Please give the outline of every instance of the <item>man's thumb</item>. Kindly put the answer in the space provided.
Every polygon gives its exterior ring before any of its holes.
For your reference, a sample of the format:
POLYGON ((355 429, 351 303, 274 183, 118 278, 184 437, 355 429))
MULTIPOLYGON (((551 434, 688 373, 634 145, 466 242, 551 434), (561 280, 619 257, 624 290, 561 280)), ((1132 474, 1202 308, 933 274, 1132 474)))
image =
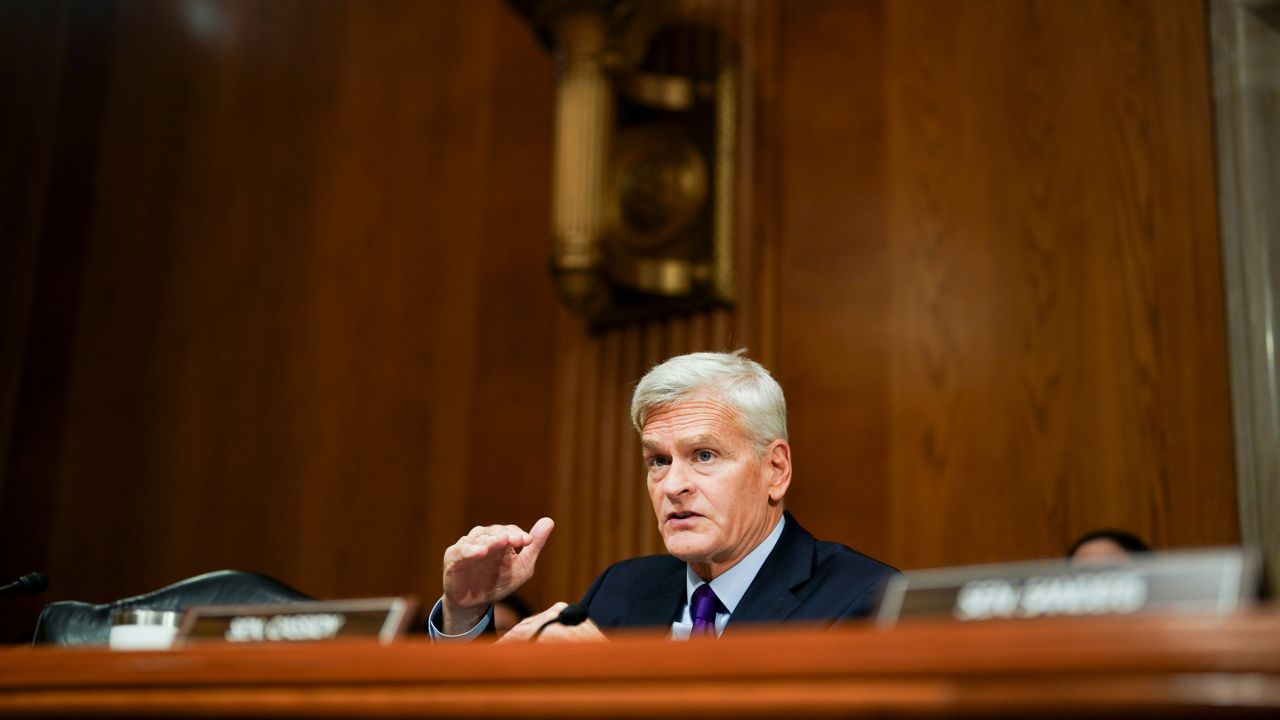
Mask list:
POLYGON ((534 560, 540 552, 547 541, 554 527, 554 521, 548 517, 543 517, 537 521, 530 530, 531 542, 522 552, 522 554, 528 553, 531 555, 530 560, 534 560))

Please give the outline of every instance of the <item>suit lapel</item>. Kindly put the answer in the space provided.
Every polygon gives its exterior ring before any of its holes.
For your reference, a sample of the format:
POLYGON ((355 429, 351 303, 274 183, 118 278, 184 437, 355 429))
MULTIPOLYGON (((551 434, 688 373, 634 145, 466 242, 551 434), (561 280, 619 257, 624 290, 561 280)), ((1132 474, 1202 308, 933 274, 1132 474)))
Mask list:
POLYGON ((733 613, 728 628, 739 622, 765 626, 775 625, 785 620, 800 604, 801 600, 791 590, 809 579, 811 574, 815 542, 814 538, 798 524, 790 514, 786 512, 784 529, 777 543, 733 613))

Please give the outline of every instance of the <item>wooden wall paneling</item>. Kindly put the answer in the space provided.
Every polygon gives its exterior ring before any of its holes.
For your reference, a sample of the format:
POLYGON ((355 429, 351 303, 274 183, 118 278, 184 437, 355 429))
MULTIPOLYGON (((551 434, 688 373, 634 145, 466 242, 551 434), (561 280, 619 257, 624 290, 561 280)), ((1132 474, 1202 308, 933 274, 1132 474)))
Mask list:
POLYGON ((781 164, 784 108, 781 101, 782 72, 780 67, 781 3, 771 0, 744 0, 739 6, 739 19, 743 40, 741 64, 744 79, 740 83, 740 172, 738 197, 746 199, 740 204, 737 222, 740 243, 737 258, 737 298, 732 329, 732 346, 748 348, 752 357, 767 367, 776 369, 778 300, 779 228, 782 199, 781 164))
MULTIPOLYGON (((940 72, 935 76, 950 108, 952 94, 982 99, 959 107, 954 127, 942 130, 941 137, 956 149, 951 178, 958 199, 942 206, 952 230, 938 241, 947 245, 940 263, 955 269, 952 299, 970 312, 951 318, 958 345, 951 351, 968 364, 957 375, 963 398, 952 421, 955 464, 951 493, 987 499, 989 512, 951 518, 952 536, 940 543, 945 553, 960 535, 987 553, 1006 554, 1012 538, 1033 556, 1055 556, 1062 548, 1040 544, 1042 535, 1063 535, 1061 501, 1071 473, 1064 465, 1068 440, 1063 421, 1065 399, 1077 390, 1062 375, 1073 351, 1068 340, 1075 332, 1062 318, 1074 300, 1062 290, 1076 270, 1071 253, 1059 250, 1057 242, 1072 235, 1058 200, 1079 181, 1078 169, 1060 161, 1071 145, 1058 143, 1063 109, 1052 96, 1070 67, 1055 34, 1068 28, 1032 4, 968 8, 958 30, 952 58, 955 75, 940 72), (1010 38, 998 46, 983 47, 993 36, 1010 38), (964 177, 978 168, 982 180, 966 183, 964 177), (1038 528, 1007 519, 1034 518, 1038 528)), ((936 186, 945 193, 948 180, 936 186)))
MULTIPOLYGON (((663 322, 651 321, 644 325, 644 340, 640 351, 642 358, 636 382, 648 370, 671 356, 662 343, 663 322)), ((642 554, 656 554, 664 551, 664 545, 656 527, 656 519, 652 522, 646 522, 650 516, 645 515, 646 509, 652 514, 652 506, 646 491, 642 490, 640 495, 643 499, 637 511, 638 541, 637 546, 642 554)), ((641 459, 641 469, 636 476, 639 481, 644 482, 647 478, 647 470, 643 470, 643 463, 641 459)), ((641 458, 638 440, 634 446, 637 458, 641 458)))
POLYGON ((556 522, 554 533, 541 555, 535 579, 543 582, 543 605, 557 601, 550 598, 576 598, 581 591, 575 587, 576 577, 574 564, 578 543, 578 525, 569 520, 575 510, 575 478, 577 474, 575 459, 580 456, 579 440, 571 430, 579 424, 578 399, 583 392, 579 369, 581 362, 581 347, 567 342, 565 337, 575 332, 579 321, 563 309, 557 314, 555 327, 556 347, 555 379, 552 410, 553 443, 548 472, 552 477, 553 517, 556 522))
POLYGON ((10 499, 46 480, 51 510, 47 540, 55 584, 47 599, 107 600, 225 565, 267 572, 316 595, 343 596, 414 591, 430 599, 439 591, 439 553, 474 522, 546 513, 548 444, 555 300, 545 273, 550 61, 521 22, 502 3, 269 3, 207 3, 196 17, 185 4, 137 3, 122 7, 118 21, 92 25, 101 40, 77 47, 114 47, 110 61, 68 63, 67 88, 78 88, 105 67, 103 118, 80 117, 101 141, 97 164, 78 157, 69 178, 86 176, 86 192, 49 195, 82 226, 65 236, 85 245, 85 269, 73 307, 80 316, 74 347, 49 360, 68 362, 66 428, 42 428, 29 408, 17 422, 53 449, 5 488, 10 499), (69 212, 86 197, 93 201, 81 215, 69 212))
POLYGON ((599 343, 587 341, 580 358, 581 383, 579 387, 577 424, 572 434, 575 439, 574 451, 578 456, 575 469, 577 473, 572 494, 575 501, 580 503, 567 515, 576 525, 582 539, 575 545, 580 549, 575 558, 574 570, 575 586, 581 586, 593 573, 596 560, 596 539, 597 502, 600 480, 598 471, 599 435, 602 431, 600 413, 599 381, 600 365, 599 343))
POLYGON ((1157 319, 1161 356, 1178 359, 1158 376, 1162 412, 1172 416, 1162 448, 1167 454, 1167 541, 1170 545, 1191 546, 1240 542, 1230 403, 1225 298, 1216 196, 1207 9, 1196 3, 1187 3, 1174 12, 1153 4, 1148 11, 1152 53, 1161 58, 1182 58, 1182 62, 1155 62, 1147 69, 1153 92, 1150 110, 1154 175, 1163 179, 1170 200, 1152 213, 1153 233, 1159 253, 1155 281, 1163 316, 1157 319))
POLYGON ((296 459, 313 416, 293 404, 308 395, 298 367, 306 355, 301 322, 312 279, 303 269, 313 257, 308 212, 315 200, 320 138, 308 115, 324 103, 338 18, 331 7, 294 26, 289 4, 216 6, 210 25, 192 25, 177 5, 133 4, 122 13, 93 227, 92 275, 86 280, 86 315, 73 385, 76 404, 61 473, 55 561, 73 596, 97 598, 141 590, 222 565, 249 566, 316 592, 291 566, 302 553, 295 537, 307 491, 296 459))
MULTIPOLYGON (((14 413, 21 384, 30 316, 41 250, 39 240, 51 168, 51 147, 56 124, 60 68, 67 31, 66 6, 61 3, 14 2, 0 6, 0 130, 0 458, 7 458, 14 413)), ((0 463, 0 488, 3 488, 4 463, 0 463)))
POLYGON ((486 218, 482 189, 489 180, 492 136, 488 89, 493 79, 493 6, 413 8, 398 4, 378 4, 350 10, 331 145, 339 150, 333 170, 325 173, 328 196, 320 205, 325 246, 315 270, 319 285, 336 290, 318 296, 309 313, 308 343, 328 349, 315 355, 306 375, 317 393, 332 393, 315 407, 334 457, 310 456, 306 475, 324 479, 326 486, 311 496, 300 538, 304 546, 328 549, 311 560, 311 572, 332 587, 376 585, 366 593, 382 594, 405 576, 386 565, 417 569, 422 577, 413 585, 430 598, 438 592, 439 553, 469 526, 468 489, 484 487, 490 478, 472 477, 486 437, 474 426, 486 394, 481 373, 483 289, 486 218), (369 559, 369 548, 404 547, 394 558, 369 559), (376 144, 352 143, 351 138, 380 139, 376 144))
MULTIPOLYGON (((551 202, 546 173, 551 163, 552 113, 552 61, 523 20, 503 4, 497 5, 492 43, 496 58, 486 112, 491 116, 489 168, 484 184, 485 245, 481 257, 482 312, 478 323, 481 341, 477 412, 474 417, 478 442, 473 443, 473 470, 459 481, 469 492, 469 529, 473 523, 509 520, 526 527, 553 510, 554 500, 548 463, 552 453, 551 440, 555 337, 558 300, 546 267, 551 202)), ((540 576, 525 592, 531 599, 540 597, 540 576)))
POLYGON ((884 72, 881 5, 865 3, 780 3, 778 119, 780 216, 776 220, 780 237, 774 261, 764 264, 771 277, 761 283, 777 286, 777 338, 775 371, 787 395, 795 474, 787 502, 802 523, 820 537, 838 537, 873 555, 885 556, 889 535, 888 488, 889 316, 888 238, 884 221, 885 121, 882 100, 884 72))
POLYGON ((788 393, 798 480, 788 502, 812 528, 907 568, 1057 555, 1074 535, 1100 525, 1126 525, 1164 547, 1235 541, 1221 293, 1215 232, 1202 6, 1198 3, 1059 6, 1013 1, 949 3, 798 3, 779 6, 780 199, 777 264, 766 268, 778 282, 777 371, 788 393))
MULTIPOLYGON (((1189 232, 1156 219, 1193 207, 1192 216, 1212 217, 1212 187, 1177 180, 1209 169, 1207 108, 1171 134, 1159 132, 1161 121, 1208 99, 1201 68, 1203 42, 1191 31, 1170 36, 1163 47, 1152 39, 1168 32, 1153 20, 1175 12, 1145 4, 1080 8, 974 3, 950 7, 893 4, 888 36, 904 40, 893 45, 890 141, 894 266, 895 328, 910 335, 894 341, 894 542, 907 566, 1010 559, 1057 554, 1075 534, 1100 525, 1124 525, 1164 545, 1233 541, 1235 519, 1229 505, 1229 443, 1215 242, 1211 225, 1189 232), (1163 89, 1149 75, 1167 62, 1185 64, 1180 83, 1163 89), (1171 441, 1189 432, 1199 435, 1199 449, 1181 463, 1171 441), (1188 484, 1198 489, 1196 502, 1173 504, 1168 493, 1188 484), (1098 22, 1115 29, 1100 35, 1090 31, 1098 22), (1196 382, 1164 382, 1190 373, 1196 382)), ((1176 8, 1184 26, 1202 22, 1202 9, 1193 3, 1176 8)))
POLYGON ((1133 366, 1122 369, 1133 397, 1135 415, 1130 418, 1141 434, 1130 443, 1143 448, 1151 465, 1133 474, 1158 478, 1158 482, 1140 485, 1142 493, 1121 498, 1122 509, 1151 513, 1151 531, 1161 543, 1178 545, 1236 541, 1235 514, 1219 496, 1233 490, 1230 454, 1218 448, 1231 444, 1225 392, 1225 340, 1212 179, 1212 160, 1203 7, 1189 3, 1176 10, 1140 6, 1119 21, 1112 32, 1114 55, 1094 58, 1099 64, 1094 71, 1104 89, 1100 116, 1114 121, 1095 130, 1119 149, 1103 160, 1100 193, 1128 201, 1103 221, 1146 242, 1122 245, 1120 254, 1105 258, 1127 272, 1125 289, 1107 287, 1103 298, 1118 305, 1109 316, 1126 319, 1132 339, 1133 366), (1141 87, 1148 91, 1130 100, 1121 95, 1123 87, 1141 87), (1148 267, 1133 267, 1138 260, 1148 261, 1148 267))
MULTIPOLYGON (((617 527, 624 502, 620 499, 623 494, 634 496, 633 492, 620 491, 614 478, 610 476, 610 470, 617 462, 626 439, 624 433, 627 428, 627 407, 619 399, 618 387, 627 381, 621 377, 621 347, 625 328, 609 334, 601 340, 598 385, 596 393, 600 399, 598 456, 594 461, 600 469, 595 514, 596 556, 611 557, 624 557, 621 550, 614 542, 613 528, 617 527)), ((626 502, 629 507, 634 503, 626 502)))
POLYGON ((1089 245, 1082 273, 1103 281, 1078 302, 1098 315, 1086 318, 1085 341, 1097 332, 1096 375, 1076 398, 1077 434, 1096 442, 1092 453, 1102 459, 1092 473, 1080 473, 1087 485, 1067 494, 1070 535, 1100 524, 1132 524, 1162 547, 1233 542, 1238 538, 1235 515, 1224 496, 1233 492, 1225 369, 1225 337, 1215 214, 1203 6, 1139 4, 1122 8, 1093 3, 1073 28, 1081 37, 1094 22, 1108 23, 1102 47, 1079 47, 1075 59, 1082 70, 1068 86, 1077 106, 1094 108, 1094 113, 1076 113, 1081 148, 1110 148, 1088 156, 1089 166, 1075 166, 1080 188, 1066 198, 1089 245))
POLYGON ((1097 327, 1104 343, 1096 354, 1098 387, 1111 386, 1099 418, 1107 436, 1090 438, 1099 444, 1102 474, 1113 482, 1127 480, 1129 491, 1118 488, 1108 493, 1114 512, 1135 517, 1143 533, 1163 533, 1168 491, 1160 482, 1167 469, 1160 414, 1160 330, 1161 310, 1157 293, 1159 249, 1153 242, 1157 177, 1148 163, 1154 150, 1151 124, 1155 119, 1150 98, 1130 95, 1141 84, 1150 86, 1151 30, 1138 13, 1144 9, 1136 6, 1111 17, 1116 29, 1102 35, 1107 41, 1087 73, 1097 84, 1098 115, 1111 122, 1085 124, 1084 130, 1100 146, 1113 148, 1107 157, 1097 157, 1098 179, 1082 198, 1094 212, 1088 227, 1101 242, 1091 243, 1088 268, 1099 281, 1094 294, 1097 327))
POLYGON ((618 501, 618 510, 614 530, 613 552, 621 557, 650 554, 647 548, 642 548, 641 530, 646 529, 646 511, 650 509, 645 492, 638 492, 637 488, 644 488, 645 476, 644 467, 630 419, 631 396, 636 382, 647 369, 641 358, 642 327, 637 323, 622 329, 619 382, 613 387, 613 401, 622 415, 615 424, 618 435, 618 450, 614 458, 612 481, 618 501))
MULTIPOLYGON (((996 150, 997 137, 1025 132, 1036 137, 1036 117, 1011 119, 997 116, 1006 108, 1034 107, 1037 97, 987 98, 992 92, 1009 93, 1025 87, 1017 77, 1000 80, 1021 70, 989 56, 1006 48, 984 49, 984 10, 1000 22, 991 35, 1009 31, 1007 5, 992 9, 954 6, 937 13, 922 4, 891 8, 890 168, 894 330, 891 434, 893 461, 895 544, 907 566, 979 560, 978 554, 1032 541, 1017 521, 1017 509, 1033 497, 1042 473, 1054 473, 1035 456, 1014 464, 1026 400, 1054 405, 1035 372, 1053 373, 1052 366, 1038 369, 1026 352, 1057 357, 1052 347, 1039 349, 1040 332, 1052 339, 1055 330, 1037 324, 1049 321, 1050 302, 1029 303, 1044 282, 1044 261, 1034 255, 1008 257, 1020 241, 1038 242, 1037 226, 1020 215, 1043 216, 1042 200, 1016 195, 1008 204, 1015 216, 1009 220, 990 212, 1003 185, 1011 182, 1044 193, 1036 174, 1023 178, 996 163, 1019 162, 1019 148, 996 150)), ((1028 507, 1031 517, 1044 518, 1043 508, 1028 507)), ((1023 64, 1043 73, 1034 58, 1023 64)))
MULTIPOLYGON (((51 475, 61 453, 69 401, 67 386, 80 310, 86 252, 84 237, 99 146, 98 129, 106 100, 104 79, 113 45, 109 32, 117 12, 114 2, 86 6, 67 3, 8 3, 0 11, 0 65, 3 138, 0 142, 0 288, 0 341, 0 433, 0 574, 7 578, 49 568, 50 519, 57 502, 51 475), (68 72, 67 67, 85 68, 82 72, 68 72)), ((0 639, 19 638, 29 630, 40 607, 40 598, 9 598, 9 610, 0 619, 0 639)))

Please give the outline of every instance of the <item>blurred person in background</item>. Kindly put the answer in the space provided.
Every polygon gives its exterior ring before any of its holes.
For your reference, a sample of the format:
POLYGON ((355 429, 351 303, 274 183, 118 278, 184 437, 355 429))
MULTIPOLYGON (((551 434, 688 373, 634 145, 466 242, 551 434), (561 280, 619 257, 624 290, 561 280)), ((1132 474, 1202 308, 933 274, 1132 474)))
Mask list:
POLYGON ((1146 543, 1135 535, 1126 531, 1115 529, 1100 529, 1086 533, 1074 542, 1068 550, 1067 555, 1068 559, 1084 563, 1107 563, 1122 562, 1137 554, 1151 553, 1151 549, 1146 543))

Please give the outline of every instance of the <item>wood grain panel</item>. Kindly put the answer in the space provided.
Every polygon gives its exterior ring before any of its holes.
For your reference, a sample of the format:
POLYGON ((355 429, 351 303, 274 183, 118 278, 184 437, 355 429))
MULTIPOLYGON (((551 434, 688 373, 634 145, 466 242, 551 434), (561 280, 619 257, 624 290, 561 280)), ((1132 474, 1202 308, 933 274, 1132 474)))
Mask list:
POLYGON ((1114 525, 1130 528, 1162 547, 1237 541, 1212 164, 1203 8, 1200 3, 1039 3, 1005 2, 788 3, 783 6, 783 132, 778 371, 789 394, 800 492, 814 475, 812 496, 796 494, 792 505, 811 526, 906 568, 1055 555, 1087 528, 1114 525))
MULTIPOLYGON (((439 553, 473 524, 496 517, 526 523, 550 510, 547 478, 555 300, 546 272, 551 60, 507 6, 494 3, 121 3, 92 31, 111 51, 100 64, 109 80, 90 163, 70 167, 54 184, 90 170, 90 206, 78 209, 79 195, 51 192, 47 213, 79 219, 85 266, 66 381, 67 422, 38 436, 57 452, 27 445, 11 458, 7 497, 21 497, 20 488, 49 487, 48 565, 55 586, 47 599, 105 600, 142 591, 224 565, 267 572, 318 596, 350 596, 413 592, 432 599, 439 591, 439 553)), ((93 75, 81 58, 67 57, 67 84, 93 75)))
POLYGON ((887 438, 889 321, 884 304, 890 292, 884 212, 880 199, 885 163, 882 59, 882 7, 868 3, 811 3, 794 9, 785 3, 780 25, 781 81, 781 182, 780 239, 776 267, 778 315, 775 372, 787 395, 795 477, 786 502, 805 526, 819 537, 839 537, 870 554, 883 556, 889 535, 887 438))
MULTIPOLYGON (((983 67, 980 9, 967 6, 936 14, 921 3, 891 10, 889 31, 918 34, 920 42, 935 43, 927 52, 911 52, 900 43, 889 60, 896 81, 890 90, 891 137, 890 218, 893 241, 894 327, 891 435, 894 479, 894 515, 899 521, 918 511, 921 525, 896 524, 895 545, 920 558, 941 557, 956 549, 953 539, 964 534, 975 545, 998 548, 1003 540, 1026 530, 1011 523, 1015 510, 1038 485, 1035 478, 1012 482, 1028 466, 1015 466, 1009 452, 1020 443, 1008 434, 1026 422, 1009 414, 1024 411, 1017 387, 1020 341, 1034 349, 1040 333, 1035 318, 1018 318, 1026 307, 1022 286, 1011 286, 1000 265, 1021 238, 1036 239, 1028 230, 1005 228, 1003 218, 991 223, 1000 185, 1013 177, 985 181, 975 168, 993 171, 985 161, 1002 134, 1023 129, 1006 121, 999 132, 986 133, 986 111, 981 101, 967 102, 984 91, 990 66, 1007 67, 997 59, 983 67)), ((1038 548, 1039 553, 1053 555, 1057 548, 1038 548)), ((1020 265, 1016 257, 1005 266, 1016 270, 1020 265)), ((1031 391, 1045 389, 1031 378, 1031 391)), ((1029 213, 1045 212, 1031 205, 1029 213)))
MULTIPOLYGON (((61 454, 60 437, 67 422, 73 339, 80 314, 86 253, 85 220, 92 199, 98 135, 106 101, 105 78, 113 43, 100 30, 113 22, 117 11, 109 4, 14 2, 0 8, 1 103, 0 182, 0 333, 0 431, 5 434, 0 443, 0 570, 6 578, 47 567, 51 544, 49 520, 54 510, 56 488, 47 475, 61 454)), ((0 639, 15 637, 28 628, 40 607, 38 598, 11 597, 0 621, 0 639)))

